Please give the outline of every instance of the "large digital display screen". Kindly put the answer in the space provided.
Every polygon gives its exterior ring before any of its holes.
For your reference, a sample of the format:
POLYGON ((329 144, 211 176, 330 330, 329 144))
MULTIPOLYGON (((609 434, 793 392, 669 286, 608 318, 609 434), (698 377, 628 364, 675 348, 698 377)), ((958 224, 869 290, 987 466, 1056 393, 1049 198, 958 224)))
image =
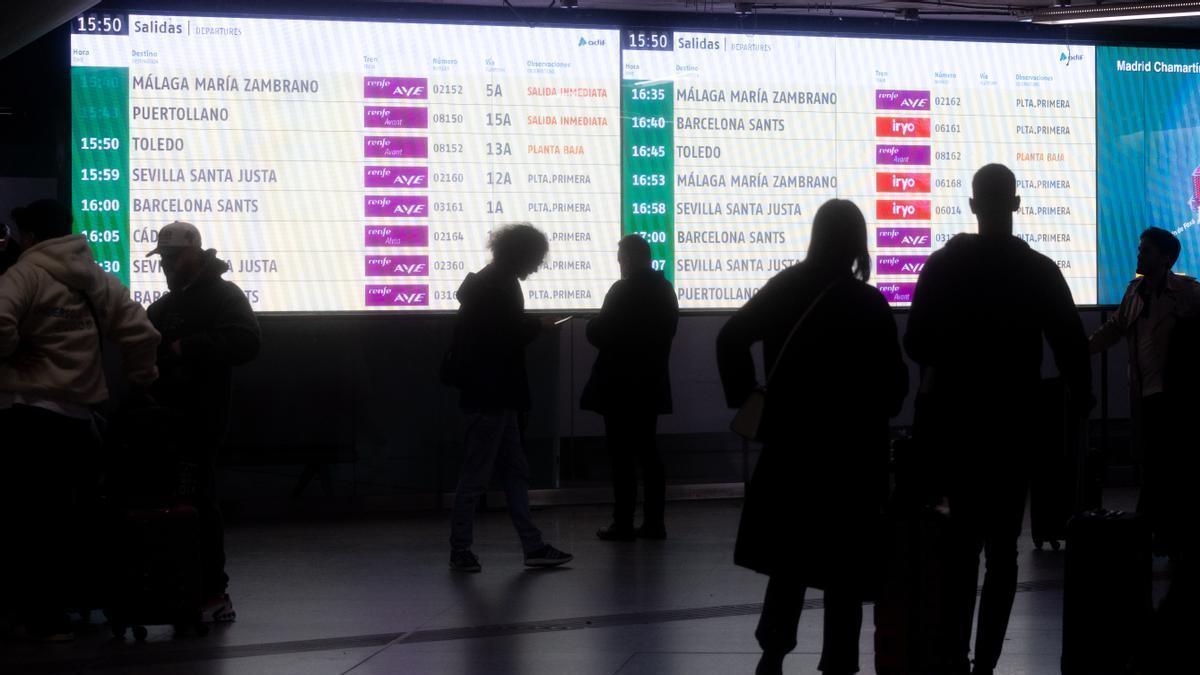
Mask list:
POLYGON ((1098 112, 1099 145, 1098 150, 1099 211, 1101 227, 1099 254, 1099 301, 1103 304, 1119 304, 1129 281, 1134 278, 1140 232, 1154 225, 1176 234, 1183 247, 1174 271, 1195 276, 1200 270, 1200 51, 1136 47, 1100 47, 1097 54, 1098 87, 1105 104, 1098 112))
POLYGON ((954 234, 976 229, 968 204, 971 176, 983 163, 1004 162, 1017 174, 1022 201, 1014 232, 1058 263, 1079 305, 1097 303, 1097 49, 1093 46, 580 28, 114 14, 81 16, 72 23, 72 196, 77 229, 90 239, 98 262, 128 283, 136 299, 147 304, 167 290, 157 257, 147 258, 159 228, 174 220, 192 221, 232 269, 228 274, 263 312, 453 311, 461 278, 487 263, 489 233, 504 223, 529 221, 547 233, 551 251, 543 269, 523 282, 527 309, 595 310, 618 275, 615 243, 628 232, 645 236, 685 309, 720 310, 738 308, 778 271, 804 257, 812 216, 823 201, 835 197, 855 200, 868 218, 874 284, 897 306, 907 305, 926 257, 954 234))
MULTIPOLYGON (((674 277, 682 308, 739 307, 777 272, 805 256, 812 215, 824 201, 836 197, 856 201, 868 220, 874 282, 892 304, 907 305, 927 256, 955 234, 977 229, 968 205, 973 173, 987 162, 1003 162, 1016 172, 1022 204, 1014 219, 1014 233, 1056 261, 1079 304, 1095 303, 1095 95, 1094 47, 1044 45, 686 33, 675 32, 663 47, 627 48, 623 60, 625 219, 637 231, 646 231, 674 277)), ((645 44, 634 34, 625 36, 627 45, 645 44)))

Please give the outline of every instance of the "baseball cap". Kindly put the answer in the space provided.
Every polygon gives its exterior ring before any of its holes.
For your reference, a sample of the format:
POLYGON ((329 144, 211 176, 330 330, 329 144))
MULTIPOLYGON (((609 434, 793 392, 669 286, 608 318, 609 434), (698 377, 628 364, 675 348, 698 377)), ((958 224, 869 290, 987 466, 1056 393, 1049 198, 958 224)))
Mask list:
POLYGON ((160 228, 157 240, 157 246, 146 255, 146 257, 156 254, 161 254, 164 249, 201 248, 201 237, 199 231, 193 224, 182 221, 175 221, 160 228))

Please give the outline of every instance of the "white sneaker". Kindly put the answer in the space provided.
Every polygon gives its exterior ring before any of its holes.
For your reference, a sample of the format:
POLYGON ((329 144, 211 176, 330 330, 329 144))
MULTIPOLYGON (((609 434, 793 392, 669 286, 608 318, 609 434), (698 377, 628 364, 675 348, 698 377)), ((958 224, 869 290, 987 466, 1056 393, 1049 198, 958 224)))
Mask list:
POLYGON ((215 623, 234 622, 236 619, 236 612, 229 594, 225 593, 211 599, 204 604, 201 610, 201 620, 206 623, 215 623))

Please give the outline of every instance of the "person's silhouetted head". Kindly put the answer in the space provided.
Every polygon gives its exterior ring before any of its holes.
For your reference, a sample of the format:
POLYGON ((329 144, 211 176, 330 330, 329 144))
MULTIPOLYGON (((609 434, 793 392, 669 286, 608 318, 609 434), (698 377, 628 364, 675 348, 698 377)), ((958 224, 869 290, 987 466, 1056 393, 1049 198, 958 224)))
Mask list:
POLYGON ((1020 199, 1016 192, 1016 178, 1012 171, 1005 165, 995 163, 985 165, 975 173, 972 183, 972 197, 969 202, 972 212, 976 215, 980 234, 1011 234, 1013 213, 1020 208, 1020 199))
POLYGON ((43 199, 32 202, 28 206, 15 208, 11 213, 17 232, 18 242, 23 249, 28 249, 39 242, 70 235, 72 231, 73 216, 70 209, 53 199, 43 199))
POLYGON ((1140 236, 1137 258, 1137 273, 1153 279, 1165 276, 1177 260, 1181 250, 1181 243, 1173 234, 1163 228, 1151 227, 1142 232, 1140 236))
POLYGON ((529 223, 517 223, 503 226, 493 232, 489 244, 493 257, 493 263, 507 273, 512 274, 523 280, 530 274, 536 272, 543 262, 549 250, 548 240, 544 234, 529 223))
POLYGON ((835 270, 850 269, 856 277, 865 282, 870 278, 870 257, 868 252, 866 222, 861 210, 850 200, 832 199, 824 203, 815 214, 807 256, 808 261, 826 268, 835 270))
POLYGON ((624 237, 618 242, 618 261, 622 278, 627 278, 639 271, 650 269, 652 264, 652 251, 647 241, 640 235, 632 234, 624 237))
POLYGON ((185 288, 195 282, 199 277, 203 268, 203 252, 200 232, 193 224, 182 221, 175 221, 159 229, 156 247, 146 254, 146 258, 157 254, 161 256, 161 267, 170 290, 179 290, 185 288))

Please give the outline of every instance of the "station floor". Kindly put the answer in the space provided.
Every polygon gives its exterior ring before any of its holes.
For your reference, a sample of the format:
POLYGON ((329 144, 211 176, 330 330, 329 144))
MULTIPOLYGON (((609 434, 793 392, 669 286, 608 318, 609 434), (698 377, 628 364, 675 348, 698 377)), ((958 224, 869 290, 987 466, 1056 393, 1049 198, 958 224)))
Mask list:
MULTIPOLYGON (((753 635, 767 579, 731 564, 733 540, 741 505, 739 500, 669 503, 667 542, 601 543, 592 533, 608 520, 609 506, 547 507, 534 513, 548 541, 575 554, 574 563, 556 570, 526 571, 512 527, 503 511, 479 515, 476 551, 485 569, 478 575, 453 574, 447 568, 447 513, 296 522, 267 522, 230 526, 227 536, 228 567, 238 620, 202 637, 173 638, 170 627, 151 627, 148 643, 113 642, 98 616, 73 644, 35 645, 5 639, 0 660, 1 673, 99 673, 216 675, 401 674, 440 675, 648 675, 753 673, 759 654, 753 635)), ((1020 542, 1020 584, 999 675, 1050 675, 1057 672, 1062 630, 1062 553, 1036 551, 1027 535, 1020 542)), ((816 673, 821 641, 821 594, 813 592, 801 621, 798 648, 785 663, 786 673, 816 673)), ((873 674, 872 610, 866 607, 860 647, 862 673, 873 674)), ((1108 496, 1109 507, 1128 506, 1131 494, 1108 496)))

